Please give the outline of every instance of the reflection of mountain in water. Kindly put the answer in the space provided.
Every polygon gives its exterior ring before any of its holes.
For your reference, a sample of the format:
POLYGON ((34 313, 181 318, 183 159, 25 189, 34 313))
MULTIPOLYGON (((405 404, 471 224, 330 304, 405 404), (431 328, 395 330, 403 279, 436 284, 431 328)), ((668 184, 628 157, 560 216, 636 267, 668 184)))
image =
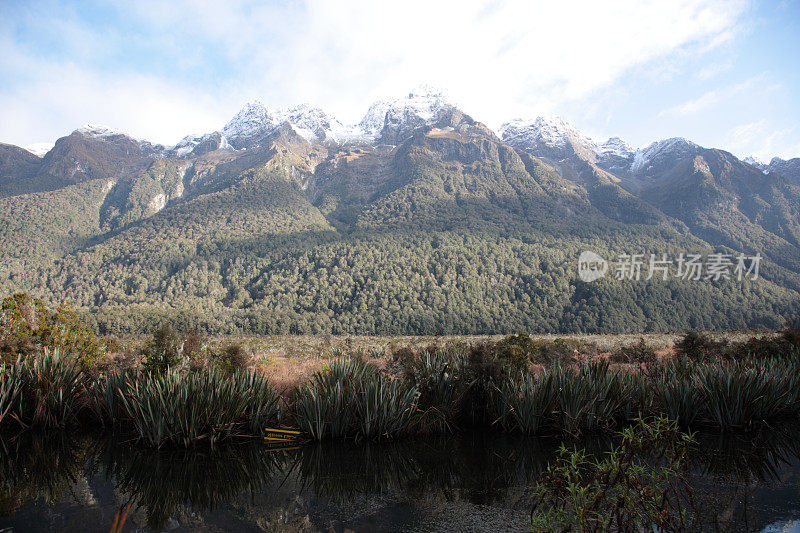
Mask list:
MULTIPOLYGON (((267 451, 261 444, 230 445, 210 451, 151 451, 105 440, 27 434, 3 441, 0 452, 0 530, 9 526, 21 531, 107 531, 118 509, 130 503, 129 527, 195 530, 300 530, 494 529, 527 529, 531 486, 553 457, 555 443, 520 439, 506 435, 471 434, 453 438, 412 439, 388 444, 327 443, 295 449, 267 451)), ((797 497, 800 486, 800 453, 795 438, 798 431, 781 430, 743 438, 700 438, 702 450, 692 467, 696 496, 709 528, 760 530, 772 522, 783 522, 800 516, 797 497)), ((581 443, 597 453, 608 449, 609 443, 595 442, 581 443)))

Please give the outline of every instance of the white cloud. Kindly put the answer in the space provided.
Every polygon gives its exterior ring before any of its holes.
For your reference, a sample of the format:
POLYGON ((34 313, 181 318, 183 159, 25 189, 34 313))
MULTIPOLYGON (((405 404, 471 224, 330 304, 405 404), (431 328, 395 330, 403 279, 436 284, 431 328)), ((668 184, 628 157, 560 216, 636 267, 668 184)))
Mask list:
MULTIPOLYGON (((762 74, 750 78, 744 81, 725 88, 712 90, 705 93, 696 99, 690 100, 678 105, 661 111, 658 116, 663 117, 669 115, 677 115, 682 116, 691 115, 707 109, 720 102, 742 94, 758 86, 764 82, 766 75, 762 74)), ((760 86, 762 92, 769 89, 775 88, 775 86, 760 86)))
POLYGON ((720 74, 733 68, 734 64, 732 60, 729 60, 708 65, 697 72, 696 77, 701 80, 708 80, 713 78, 720 74))
POLYGON ((75 19, 54 13, 47 27, 70 36, 75 63, 63 65, 31 53, 17 41, 0 41, 7 58, 0 60, 0 73, 25 82, 0 92, 0 138, 22 144, 51 140, 88 121, 99 122, 164 143, 174 142, 188 132, 216 129, 247 99, 258 97, 270 105, 286 105, 306 101, 329 110, 348 123, 357 121, 374 98, 397 95, 424 81, 446 88, 468 113, 494 126, 513 116, 552 112, 565 102, 580 101, 613 84, 632 69, 694 46, 701 52, 729 39, 747 3, 721 0, 538 2, 511 0, 502 3, 470 0, 439 2, 412 0, 399 4, 360 0, 307 0, 304 4, 278 8, 247 1, 212 2, 141 0, 119 8, 142 28, 141 35, 123 36, 107 28, 100 32, 75 19), (124 63, 98 68, 94 56, 114 56, 92 51, 99 43, 124 49, 127 41, 147 41, 158 56, 175 64, 174 77, 159 76, 124 63), (189 74, 211 63, 204 53, 211 46, 225 58, 222 78, 197 80, 189 74))
POLYGON ((0 124, 0 139, 21 139, 20 144, 53 140, 87 123, 105 124, 155 142, 172 143, 193 131, 206 132, 212 124, 217 128, 227 118, 227 114, 215 113, 215 101, 210 97, 192 92, 163 80, 141 75, 110 76, 92 72, 73 65, 47 65, 48 74, 26 83, 24 91, 2 98, 3 120, 0 124))
POLYGON ((730 131, 727 137, 726 148, 741 157, 752 155, 763 161, 768 161, 775 156, 787 159, 797 157, 800 153, 800 143, 791 142, 796 139, 795 128, 775 129, 765 119, 753 122, 745 123, 737 126, 730 131))

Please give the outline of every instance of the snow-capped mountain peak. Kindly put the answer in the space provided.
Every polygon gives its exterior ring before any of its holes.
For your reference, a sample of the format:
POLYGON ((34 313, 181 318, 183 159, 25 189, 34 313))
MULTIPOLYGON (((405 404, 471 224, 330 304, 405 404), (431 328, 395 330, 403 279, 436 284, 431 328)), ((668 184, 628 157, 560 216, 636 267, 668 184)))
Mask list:
POLYGON ((622 158, 630 158, 636 151, 627 143, 618 137, 612 137, 598 146, 598 156, 603 157, 614 156, 622 158))
POLYGON ((244 140, 259 136, 265 135, 275 127, 273 118, 268 109, 259 101, 255 100, 246 104, 221 130, 221 134, 225 137, 232 140, 236 140, 240 139, 244 140))
POLYGON ((290 125, 296 133, 311 142, 323 142, 330 141, 337 142, 349 138, 351 129, 344 126, 335 118, 316 107, 305 104, 290 107, 271 110, 258 101, 247 103, 220 132, 224 139, 228 140, 234 148, 246 148, 251 146, 278 129, 281 125, 286 124, 290 125))
POLYGON ((78 133, 86 136, 98 138, 102 138, 120 135, 133 138, 131 136, 121 131, 103 125, 95 124, 87 124, 77 129, 72 133, 78 133))
POLYGON ((499 132, 504 142, 514 146, 533 150, 549 157, 558 158, 566 157, 570 150, 570 146, 592 152, 597 152, 596 144, 571 124, 556 116, 540 116, 533 120, 517 119, 507 122, 500 127, 499 132))
POLYGON ((419 127, 432 124, 438 121, 446 110, 454 107, 450 102, 445 92, 430 86, 424 85, 414 89, 402 97, 390 100, 380 100, 372 104, 366 114, 357 127, 363 137, 374 140, 380 139, 385 142, 396 143, 406 134, 419 127))
POLYGON ((276 110, 274 114, 276 126, 287 123, 301 136, 310 142, 341 141, 350 137, 352 128, 345 127, 338 119, 329 115, 319 108, 304 104, 292 107, 276 110))
POLYGON ((743 159, 742 161, 751 165, 761 170, 765 173, 769 173, 768 172, 769 165, 765 163, 759 159, 751 155, 743 159))
POLYGON ((633 173, 641 172, 658 165, 663 159, 667 158, 684 156, 700 147, 696 144, 684 138, 678 137, 675 137, 654 142, 645 148, 637 150, 631 164, 630 171, 633 173))
POLYGON ((127 133, 103 125, 91 124, 87 124, 75 130, 74 129, 73 134, 78 134, 86 138, 114 143, 121 142, 132 143, 136 145, 142 150, 153 153, 159 153, 165 148, 161 145, 152 143, 144 139, 134 137, 127 133))
POLYGON ((42 157, 49 151, 53 148, 54 144, 53 142, 43 142, 39 143, 33 143, 22 147, 29 152, 40 157, 42 157))

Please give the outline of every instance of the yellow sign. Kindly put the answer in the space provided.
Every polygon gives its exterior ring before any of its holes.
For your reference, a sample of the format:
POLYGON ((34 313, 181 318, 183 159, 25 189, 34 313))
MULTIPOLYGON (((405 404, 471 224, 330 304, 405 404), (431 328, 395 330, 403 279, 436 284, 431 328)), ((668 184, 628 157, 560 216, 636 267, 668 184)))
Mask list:
POLYGON ((293 442, 301 438, 301 432, 296 430, 275 429, 266 427, 264 439, 268 442, 293 442))

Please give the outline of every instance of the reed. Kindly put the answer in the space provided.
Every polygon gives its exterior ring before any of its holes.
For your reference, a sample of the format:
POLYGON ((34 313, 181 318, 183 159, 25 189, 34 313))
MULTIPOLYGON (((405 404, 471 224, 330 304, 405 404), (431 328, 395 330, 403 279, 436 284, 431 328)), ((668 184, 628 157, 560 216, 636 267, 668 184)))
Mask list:
POLYGON ((0 426, 9 421, 14 416, 18 401, 22 382, 21 376, 22 370, 22 365, 19 359, 14 364, 0 371, 0 426))
POLYGON ((327 368, 313 375, 309 382, 298 389, 294 406, 294 417, 298 427, 314 440, 323 440, 327 438, 339 439, 348 437, 373 439, 390 438, 409 432, 417 409, 417 399, 419 394, 414 386, 409 386, 401 380, 381 374, 377 367, 357 359, 344 358, 336 360, 327 368))
POLYGON ((124 380, 124 386, 117 388, 114 402, 118 402, 123 420, 142 441, 154 447, 170 444, 188 447, 206 439, 212 446, 218 441, 230 438, 258 435, 267 424, 277 420, 280 414, 280 396, 264 377, 251 372, 239 373, 230 378, 215 370, 197 374, 182 375, 172 369, 164 374, 135 374, 124 380))
POLYGON ((48 428, 63 428, 76 420, 78 412, 85 398, 83 376, 76 360, 57 349, 45 349, 43 353, 31 356, 21 362, 19 372, 13 379, 19 379, 20 384, 16 412, 13 416, 23 427, 48 428))
POLYGON ((553 370, 554 387, 557 391, 557 405, 554 418, 558 428, 565 434, 576 437, 603 429, 613 428, 619 421, 624 403, 629 400, 624 380, 620 379, 618 372, 612 369, 606 360, 594 363, 581 365, 577 371, 567 367, 558 367, 553 370))
POLYGON ((703 414, 707 422, 723 430, 746 429, 756 424, 767 422, 798 414, 798 394, 800 390, 800 382, 797 378, 798 364, 773 359, 764 361, 742 362, 734 361, 715 364, 700 367, 697 375, 697 384, 703 399, 703 414))
POLYGON ((419 391, 418 407, 419 411, 416 417, 417 428, 422 432, 452 432, 459 417, 459 411, 465 391, 471 383, 465 372, 466 359, 462 351, 451 349, 447 350, 424 350, 419 356, 412 358, 403 365, 403 374, 408 383, 419 391))
POLYGON ((531 374, 515 376, 510 376, 505 380, 500 388, 500 401, 498 405, 498 420, 502 427, 509 431, 518 431, 528 435, 538 434, 545 425, 552 422, 553 412, 556 406, 557 396, 557 383, 554 373, 546 372, 537 377, 531 374))

